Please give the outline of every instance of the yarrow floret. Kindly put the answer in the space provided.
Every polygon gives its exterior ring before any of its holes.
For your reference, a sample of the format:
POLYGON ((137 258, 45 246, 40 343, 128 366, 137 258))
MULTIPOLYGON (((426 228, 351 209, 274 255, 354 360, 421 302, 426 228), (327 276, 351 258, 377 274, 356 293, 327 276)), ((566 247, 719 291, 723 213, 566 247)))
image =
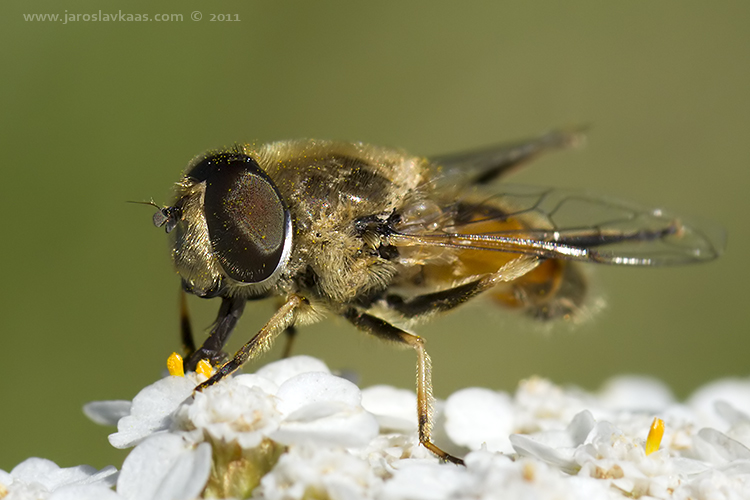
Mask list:
MULTIPOLYGON (((195 385, 206 379, 201 376, 167 377, 141 391, 134 399, 129 413, 118 421, 118 432, 109 437, 115 447, 136 447, 124 462, 117 488, 127 498, 162 498, 169 492, 175 497, 197 497, 206 488, 212 497, 246 497, 257 487, 260 481, 274 466, 285 449, 316 444, 331 447, 365 447, 379 432, 375 417, 361 406, 361 393, 353 383, 332 374, 322 362, 308 357, 300 356, 268 365, 254 374, 244 374, 229 378, 200 392, 194 392, 195 385), (180 487, 179 495, 167 488, 180 487)), ((97 409, 88 408, 88 414, 112 410, 111 406, 99 404, 97 409)))
POLYGON ((0 471, 0 499, 70 499, 265 498, 269 499, 342 498, 404 499, 483 498, 613 498, 729 499, 750 497, 750 380, 720 381, 698 390, 685 404, 678 404, 664 384, 640 377, 623 377, 609 381, 598 394, 560 387, 537 377, 522 382, 515 394, 476 388, 464 389, 437 403, 433 437, 446 451, 465 458, 466 467, 443 463, 418 443, 414 392, 380 385, 362 390, 334 374, 319 360, 300 356, 272 363, 252 374, 237 375, 196 393, 193 388, 205 379, 204 375, 169 376, 143 389, 132 401, 97 402, 87 405, 86 412, 95 422, 118 426, 109 442, 120 448, 133 447, 118 475, 112 467, 98 471, 86 467, 63 469, 48 461, 31 458, 8 473, 0 471), (664 436, 646 438, 655 415, 664 420, 664 436))

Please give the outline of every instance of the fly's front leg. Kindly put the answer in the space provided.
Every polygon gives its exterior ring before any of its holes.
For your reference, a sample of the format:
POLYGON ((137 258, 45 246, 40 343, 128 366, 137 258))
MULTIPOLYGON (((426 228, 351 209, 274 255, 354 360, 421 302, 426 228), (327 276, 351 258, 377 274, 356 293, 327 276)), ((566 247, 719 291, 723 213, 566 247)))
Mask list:
POLYGON ((211 378, 199 385, 196 390, 200 391, 218 382, 241 367, 247 361, 255 358, 270 347, 277 336, 283 331, 294 324, 298 310, 302 305, 307 303, 306 299, 297 295, 292 295, 287 300, 274 314, 261 330, 235 353, 234 357, 222 365, 211 378))
POLYGON ((180 328, 181 340, 183 347, 183 354, 185 359, 190 358, 196 350, 187 303, 186 292, 181 287, 180 294, 180 328))
MULTIPOLYGON (((213 364, 225 360, 225 354, 221 351, 235 327, 244 310, 246 301, 244 298, 230 297, 224 297, 216 320, 210 332, 208 337, 201 347, 193 352, 187 359, 185 363, 186 369, 194 371, 197 364, 201 359, 207 359, 213 364)), ((183 343, 185 332, 183 328, 183 343)))
POLYGON ((397 342, 410 347, 416 351, 417 357, 417 408, 419 441, 424 446, 442 459, 457 464, 463 465, 463 460, 446 453, 431 441, 433 403, 431 373, 431 361, 424 347, 424 340, 420 337, 404 331, 377 317, 350 308, 343 313, 344 317, 358 328, 364 331, 384 340, 397 342))

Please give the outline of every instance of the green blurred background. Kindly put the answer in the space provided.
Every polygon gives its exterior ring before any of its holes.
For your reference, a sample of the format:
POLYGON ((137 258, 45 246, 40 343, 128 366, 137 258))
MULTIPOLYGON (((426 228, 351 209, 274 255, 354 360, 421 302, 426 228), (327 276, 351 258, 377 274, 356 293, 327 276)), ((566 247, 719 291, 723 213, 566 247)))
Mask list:
MULTIPOLYGON (((654 2, 307 2, 160 2, 7 2, 0 6, 0 141, 3 155, 0 343, 3 379, 0 397, 0 468, 8 470, 29 455, 51 458, 63 466, 121 464, 125 452, 110 449, 105 436, 112 430, 89 423, 80 411, 85 401, 129 398, 161 375, 167 355, 177 348, 177 280, 169 264, 166 236, 151 225, 152 209, 124 203, 129 200, 169 201, 171 186, 192 156, 213 147, 244 141, 307 137, 360 140, 430 155, 532 135, 563 125, 592 124, 588 148, 546 158, 515 177, 513 181, 585 189, 710 219, 727 228, 729 249, 719 261, 700 266, 665 269, 596 268, 593 279, 609 307, 579 328, 543 328, 479 304, 421 327, 433 356, 435 391, 440 398, 471 384, 511 391, 520 379, 536 374, 593 390, 609 377, 629 372, 661 377, 681 398, 712 378, 748 374, 748 323, 750 176, 750 2, 688 2, 679 0, 654 2), (183 22, 24 22, 23 13, 62 14, 67 13, 182 13, 183 22), (232 14, 233 22, 210 21, 211 14, 232 14), (202 21, 190 20, 192 11, 202 12, 202 21)), ((415 356, 369 340, 339 319, 303 329, 296 351, 322 357, 331 368, 357 371, 364 386, 383 383, 412 388, 415 356)), ((271 313, 268 303, 249 307, 232 346, 249 338, 271 313)), ((196 326, 209 326, 218 303, 191 300, 196 326)))

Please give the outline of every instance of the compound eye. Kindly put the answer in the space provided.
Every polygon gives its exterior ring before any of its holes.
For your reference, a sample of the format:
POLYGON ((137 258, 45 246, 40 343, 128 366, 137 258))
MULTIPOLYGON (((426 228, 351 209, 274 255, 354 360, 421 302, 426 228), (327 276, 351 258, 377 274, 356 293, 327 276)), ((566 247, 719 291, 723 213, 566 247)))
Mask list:
POLYGON ((285 263, 291 241, 291 228, 290 215, 274 183, 260 168, 255 160, 248 156, 236 153, 228 153, 208 157, 197 165, 187 176, 205 182, 204 210, 210 239, 214 252, 227 275, 236 281, 257 284, 270 279, 285 263))

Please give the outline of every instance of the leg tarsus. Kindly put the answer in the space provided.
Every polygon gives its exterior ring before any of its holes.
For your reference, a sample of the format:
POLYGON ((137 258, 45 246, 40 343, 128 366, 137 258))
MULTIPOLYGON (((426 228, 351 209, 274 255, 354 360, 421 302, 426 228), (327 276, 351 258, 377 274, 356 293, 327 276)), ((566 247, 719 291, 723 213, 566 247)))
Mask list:
POLYGON ((445 452, 441 449, 436 446, 431 442, 427 442, 422 442, 420 443, 433 453, 438 456, 441 460, 455 464, 465 466, 464 460, 453 456, 445 452))

